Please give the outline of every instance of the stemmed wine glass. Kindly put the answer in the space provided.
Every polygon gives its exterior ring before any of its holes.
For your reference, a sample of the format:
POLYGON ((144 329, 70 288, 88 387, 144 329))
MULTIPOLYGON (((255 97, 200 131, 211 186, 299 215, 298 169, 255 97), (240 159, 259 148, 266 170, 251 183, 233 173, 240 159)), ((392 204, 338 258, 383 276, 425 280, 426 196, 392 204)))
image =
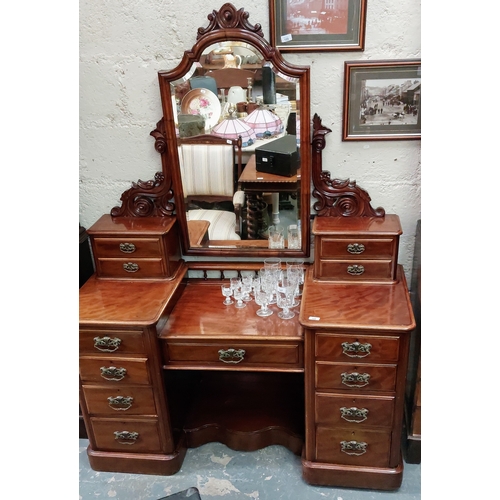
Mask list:
POLYGON ((269 300, 268 304, 276 304, 276 299, 274 295, 276 282, 275 277, 276 275, 274 270, 263 268, 260 271, 261 288, 269 294, 269 300))
POLYGON ((240 287, 233 289, 233 295, 237 302, 235 306, 235 308, 242 308, 246 307, 246 303, 243 300, 245 294, 244 290, 240 287))
POLYGON ((269 298, 269 293, 261 289, 255 289, 255 302, 262 307, 258 310, 257 310, 256 314, 262 317, 266 317, 272 315, 273 311, 268 308, 269 298))
POLYGON ((252 299, 250 295, 250 293, 252 289, 252 285, 253 279, 251 275, 246 275, 241 278, 241 287, 244 293, 243 301, 246 302, 250 302, 252 299))
POLYGON ((304 259, 297 259, 299 260, 290 261, 288 260, 286 261, 287 271, 297 272, 299 276, 299 281, 295 293, 295 297, 300 297, 302 294, 300 286, 304 284, 304 259))
POLYGON ((277 294, 277 304, 280 309, 283 309, 277 315, 282 319, 292 319, 296 314, 292 311, 290 309, 293 303, 293 295, 285 293, 278 291, 277 294))
POLYGON ((223 301, 224 306, 225 305, 230 305, 234 303, 235 302, 229 298, 233 295, 233 289, 230 284, 223 284, 221 285, 222 295, 227 298, 223 301))
POLYGON ((292 307, 296 307, 300 305, 300 300, 297 299, 300 279, 300 275, 301 271, 297 266, 291 266, 287 268, 286 276, 291 284, 292 284, 292 288, 291 292, 293 297, 293 303, 292 307))

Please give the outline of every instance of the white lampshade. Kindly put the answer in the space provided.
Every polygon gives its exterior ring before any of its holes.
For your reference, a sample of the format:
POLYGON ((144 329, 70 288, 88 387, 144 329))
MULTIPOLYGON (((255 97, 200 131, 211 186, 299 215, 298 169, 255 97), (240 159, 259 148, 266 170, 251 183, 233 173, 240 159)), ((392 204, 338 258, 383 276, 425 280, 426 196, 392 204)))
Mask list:
POLYGON ((232 139, 237 139, 240 135, 242 138, 242 146, 245 147, 251 145, 256 139, 256 134, 252 127, 251 127, 243 121, 237 118, 227 118, 222 121, 212 129, 212 134, 222 137, 232 139))
POLYGON ((256 109, 243 119, 255 132, 256 136, 261 138, 268 136, 273 136, 283 131, 283 125, 281 120, 278 116, 266 109, 256 109))

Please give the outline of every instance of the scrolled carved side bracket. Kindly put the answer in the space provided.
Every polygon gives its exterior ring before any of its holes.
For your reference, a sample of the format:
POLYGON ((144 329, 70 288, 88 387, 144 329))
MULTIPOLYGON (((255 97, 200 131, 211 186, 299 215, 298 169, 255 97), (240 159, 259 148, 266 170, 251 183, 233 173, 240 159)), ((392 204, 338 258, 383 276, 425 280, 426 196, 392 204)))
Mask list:
MULTIPOLYGON (((171 170, 163 168, 163 172, 156 173, 154 180, 133 182, 131 188, 121 194, 122 205, 114 207, 111 211, 112 217, 161 217, 173 215, 175 208, 175 204, 171 201, 173 197, 172 182, 170 175, 167 178, 164 173, 171 170)), ((162 164, 166 163, 167 142, 165 138, 165 132, 163 118, 157 124, 157 128, 149 134, 155 138, 155 148, 162 156, 162 164)))
POLYGON ((356 185, 356 181, 336 179, 331 179, 329 171, 322 170, 322 151, 326 145, 325 136, 332 131, 323 125, 319 116, 316 113, 313 118, 312 161, 312 179, 314 188, 312 194, 318 201, 314 203, 313 207, 318 216, 346 216, 385 217, 385 210, 381 207, 374 209, 370 203, 371 199, 367 191, 356 185))
POLYGON ((261 25, 258 23, 253 25, 248 22, 249 14, 242 7, 238 10, 230 3, 226 3, 221 7, 219 11, 214 10, 207 17, 209 21, 209 26, 205 28, 202 27, 198 28, 197 39, 198 40, 209 32, 221 29, 233 29, 238 28, 247 30, 253 32, 259 36, 264 37, 261 25))

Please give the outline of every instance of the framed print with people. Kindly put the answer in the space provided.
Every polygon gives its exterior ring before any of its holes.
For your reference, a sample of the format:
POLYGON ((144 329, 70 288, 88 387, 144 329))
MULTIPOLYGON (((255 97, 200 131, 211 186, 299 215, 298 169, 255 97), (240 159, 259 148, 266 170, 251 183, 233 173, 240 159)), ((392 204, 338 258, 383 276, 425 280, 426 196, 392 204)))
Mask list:
POLYGON ((342 137, 342 141, 369 140, 398 140, 421 139, 421 59, 412 59, 410 60, 346 61, 344 65, 344 87, 342 137))

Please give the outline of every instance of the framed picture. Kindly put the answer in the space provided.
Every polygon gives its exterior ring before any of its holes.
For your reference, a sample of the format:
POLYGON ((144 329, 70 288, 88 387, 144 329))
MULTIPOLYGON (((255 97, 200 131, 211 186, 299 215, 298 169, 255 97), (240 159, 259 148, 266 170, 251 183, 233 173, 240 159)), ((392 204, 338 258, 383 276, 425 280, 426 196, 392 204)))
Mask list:
POLYGON ((421 59, 414 60, 350 61, 344 62, 344 91, 342 140, 398 140, 421 139, 421 59))
POLYGON ((270 0, 270 26, 271 44, 284 52, 349 51, 364 50, 367 0, 270 0))

